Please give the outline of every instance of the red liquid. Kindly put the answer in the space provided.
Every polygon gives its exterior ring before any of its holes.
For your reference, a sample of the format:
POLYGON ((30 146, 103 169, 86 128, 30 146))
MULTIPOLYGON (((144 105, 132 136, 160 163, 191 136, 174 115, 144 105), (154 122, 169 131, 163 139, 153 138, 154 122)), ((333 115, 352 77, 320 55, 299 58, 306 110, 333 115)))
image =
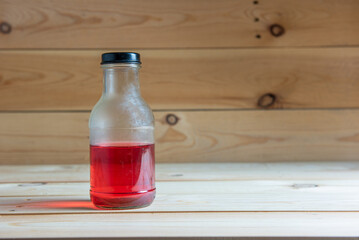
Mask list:
POLYGON ((154 155, 154 144, 124 143, 116 143, 109 146, 106 145, 102 146, 90 145, 91 176, 91 188, 90 192, 92 201, 97 207, 114 209, 124 209, 144 207, 150 205, 154 199, 155 195, 155 173, 154 168, 155 164, 154 155))

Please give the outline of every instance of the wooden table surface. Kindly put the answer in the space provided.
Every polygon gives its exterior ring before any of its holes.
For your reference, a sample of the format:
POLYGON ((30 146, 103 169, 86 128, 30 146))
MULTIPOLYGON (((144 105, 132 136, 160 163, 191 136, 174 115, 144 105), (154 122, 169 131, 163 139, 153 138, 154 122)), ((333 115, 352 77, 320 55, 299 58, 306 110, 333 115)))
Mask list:
POLYGON ((359 239, 359 162, 320 162, 320 163, 212 163, 186 164, 160 164, 156 165, 157 193, 155 201, 150 207, 133 210, 95 210, 89 199, 89 165, 81 165, 0 166, 0 238, 6 238, 110 238, 147 237, 151 238, 162 237, 228 237, 232 238, 249 237, 284 237, 290 239, 294 237, 323 238, 337 237, 349 239, 359 239))

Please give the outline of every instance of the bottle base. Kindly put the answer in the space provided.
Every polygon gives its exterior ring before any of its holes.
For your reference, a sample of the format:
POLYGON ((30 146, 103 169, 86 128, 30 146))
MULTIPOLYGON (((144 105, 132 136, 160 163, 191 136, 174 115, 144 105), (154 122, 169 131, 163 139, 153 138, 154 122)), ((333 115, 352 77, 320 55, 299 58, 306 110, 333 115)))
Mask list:
POLYGON ((141 208, 149 206, 153 201, 155 197, 156 191, 157 190, 153 189, 145 192, 133 193, 127 193, 129 194, 123 193, 119 194, 113 193, 102 193, 90 191, 91 200, 94 205, 98 208, 103 209, 107 209, 120 210, 141 208))

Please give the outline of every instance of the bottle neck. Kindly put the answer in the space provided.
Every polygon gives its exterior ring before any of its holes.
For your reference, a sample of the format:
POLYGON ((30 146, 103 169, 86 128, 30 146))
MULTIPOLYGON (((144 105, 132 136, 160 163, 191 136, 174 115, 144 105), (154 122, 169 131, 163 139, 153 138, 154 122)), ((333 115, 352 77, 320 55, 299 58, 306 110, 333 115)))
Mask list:
POLYGON ((115 95, 119 97, 139 96, 139 68, 140 68, 139 64, 114 64, 112 65, 103 65, 104 77, 103 80, 103 96, 113 96, 115 95))

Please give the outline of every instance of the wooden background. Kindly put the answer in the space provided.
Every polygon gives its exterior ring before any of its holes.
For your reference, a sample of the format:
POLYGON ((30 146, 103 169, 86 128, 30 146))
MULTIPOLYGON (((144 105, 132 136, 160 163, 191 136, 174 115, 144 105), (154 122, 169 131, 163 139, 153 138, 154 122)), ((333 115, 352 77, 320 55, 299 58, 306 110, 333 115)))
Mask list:
POLYGON ((283 161, 359 160, 359 1, 351 0, 150 0, 0 0, 0 164, 81 163, 88 163, 88 134, 87 123, 90 110, 101 95, 102 73, 99 65, 101 53, 109 51, 135 51, 141 54, 143 61, 141 72, 141 92, 154 111, 156 119, 156 161, 161 162, 283 161))

